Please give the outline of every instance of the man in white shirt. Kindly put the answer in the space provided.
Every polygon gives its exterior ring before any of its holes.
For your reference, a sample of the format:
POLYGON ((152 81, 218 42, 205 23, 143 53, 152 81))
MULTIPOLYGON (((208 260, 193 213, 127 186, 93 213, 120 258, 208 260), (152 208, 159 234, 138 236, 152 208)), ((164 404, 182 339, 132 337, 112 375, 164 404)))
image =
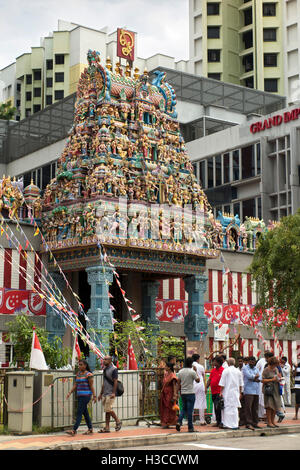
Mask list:
POLYGON ((200 363, 200 354, 193 354, 192 358, 194 362, 193 363, 193 367, 196 368, 199 379, 200 377, 200 382, 194 382, 194 387, 195 399, 194 410, 198 410, 199 416, 199 420, 201 425, 205 425, 205 409, 207 405, 206 403, 205 384, 205 371, 204 367, 200 363))
POLYGON ((221 391, 220 395, 223 396, 224 402, 224 408, 222 411, 222 423, 224 428, 231 429, 238 429, 239 423, 239 415, 238 410, 241 406, 240 399, 243 388, 243 377, 241 371, 235 367, 235 358, 228 358, 228 367, 223 372, 219 384, 221 391))
POLYGON ((283 394, 284 404, 286 406, 291 406, 291 388, 290 384, 291 374, 291 367, 287 360, 287 357, 283 356, 281 359, 281 365, 283 377, 285 381, 284 384, 283 394))
POLYGON ((228 363, 226 359, 227 359, 225 354, 221 354, 222 359, 223 357, 223 362, 222 366, 224 369, 228 368, 228 363))

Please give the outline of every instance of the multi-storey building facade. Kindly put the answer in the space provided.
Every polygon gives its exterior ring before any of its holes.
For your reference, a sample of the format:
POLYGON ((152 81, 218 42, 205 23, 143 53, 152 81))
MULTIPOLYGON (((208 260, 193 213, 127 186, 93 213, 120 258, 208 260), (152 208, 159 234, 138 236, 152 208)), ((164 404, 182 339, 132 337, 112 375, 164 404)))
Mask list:
MULTIPOLYGON (((109 57, 113 66, 120 60, 117 56, 117 32, 108 33, 106 29, 96 30, 69 22, 59 20, 57 30, 42 38, 38 47, 32 47, 30 52, 17 57, 15 62, 0 71, 0 86, 3 90, 0 94, 0 101, 10 101, 12 106, 17 107, 16 120, 21 120, 35 113, 75 92, 81 74, 87 64, 86 57, 88 49, 98 50, 102 58, 109 57)), ((132 66, 142 70, 146 69, 152 69, 160 65, 166 67, 183 71, 189 71, 189 62, 184 60, 176 62, 174 58, 160 53, 146 59, 137 57, 132 66)))
POLYGON ((282 1, 244 0, 229 0, 213 2, 209 0, 190 0, 190 56, 194 73, 203 75, 212 78, 274 93, 285 94, 284 71, 284 58, 285 54, 284 37, 284 6, 282 1))
POLYGON ((250 217, 262 219, 266 222, 270 220, 279 220, 283 217, 295 213, 300 206, 300 175, 299 140, 299 121, 300 109, 294 105, 278 112, 252 120, 242 125, 233 127, 218 133, 218 139, 215 134, 187 143, 188 152, 192 157, 195 170, 213 208, 216 215, 220 212, 230 213, 239 216, 240 220, 250 217))

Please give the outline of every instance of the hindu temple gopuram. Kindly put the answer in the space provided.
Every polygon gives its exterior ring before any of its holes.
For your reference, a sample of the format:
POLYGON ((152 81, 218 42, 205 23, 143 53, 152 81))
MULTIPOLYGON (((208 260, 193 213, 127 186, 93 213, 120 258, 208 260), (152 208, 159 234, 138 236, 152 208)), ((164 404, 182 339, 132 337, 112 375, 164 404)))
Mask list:
MULTIPOLYGON (((84 331, 98 331, 96 346, 109 348, 108 333, 113 331, 115 322, 137 317, 154 326, 154 334, 159 330, 161 318, 156 309, 162 299, 168 299, 168 320, 174 313, 174 288, 165 293, 163 286, 180 281, 175 303, 180 297, 185 339, 203 343, 212 321, 208 303, 217 302, 229 309, 240 307, 249 320, 254 303, 247 272, 230 272, 220 252, 254 253, 258 238, 276 225, 249 217, 242 222, 237 215, 219 212, 215 220, 205 194, 197 182, 180 130, 176 109, 176 97, 163 72, 154 72, 151 81, 146 69, 143 73, 117 64, 114 73, 109 58, 103 66, 98 53, 88 51, 88 66, 79 79, 73 124, 58 162, 56 176, 42 193, 33 181, 23 189, 23 182, 3 175, 0 184, 1 240, 0 252, 3 266, 2 307, 6 298, 13 298, 12 308, 1 308, 4 315, 25 310, 29 314, 40 315, 51 339, 55 335, 71 342, 68 324, 73 332, 81 331, 82 347, 88 339, 84 331), (204 293, 209 301, 204 309, 204 293)), ((87 347, 95 352, 94 343, 90 342, 87 347)), ((96 355, 88 359, 94 367, 96 355)))
MULTIPOLYGON (((91 289, 90 309, 88 313, 95 328, 112 330, 112 314, 107 293, 107 285, 113 284, 113 272, 108 265, 104 268, 99 256, 99 242, 105 249, 105 253, 120 275, 125 274, 135 310, 140 313, 143 319, 154 324, 158 322, 155 316, 155 302, 159 279, 182 276, 185 280, 185 287, 189 295, 189 312, 185 322, 186 336, 197 341, 207 330, 207 319, 203 314, 203 294, 206 288, 206 278, 203 274, 206 258, 218 256, 222 229, 221 224, 214 221, 206 196, 197 182, 180 132, 176 109, 176 98, 173 88, 168 84, 164 73, 158 72, 150 84, 147 70, 140 74, 136 68, 132 73, 129 67, 123 68, 118 63, 113 73, 109 58, 103 66, 97 52, 88 51, 88 66, 82 74, 78 84, 73 125, 58 163, 57 175, 46 188, 43 201, 42 229, 46 242, 45 251, 51 250, 63 270, 72 272, 85 270, 91 289)), ((120 306, 115 306, 116 313, 121 315, 120 306)))

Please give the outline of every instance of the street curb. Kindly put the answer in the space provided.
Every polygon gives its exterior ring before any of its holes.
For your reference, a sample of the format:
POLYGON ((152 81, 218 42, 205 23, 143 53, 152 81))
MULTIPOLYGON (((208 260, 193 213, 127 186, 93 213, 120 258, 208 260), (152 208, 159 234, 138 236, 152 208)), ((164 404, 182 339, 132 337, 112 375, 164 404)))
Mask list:
POLYGON ((129 447, 141 447, 157 445, 163 445, 186 442, 202 441, 210 439, 248 437, 257 436, 257 437, 284 434, 299 433, 300 429, 299 426, 286 426, 274 429, 268 428, 257 429, 253 431, 245 429, 237 430, 227 430, 215 432, 177 433, 179 434, 160 434, 148 436, 137 436, 114 438, 109 438, 93 440, 84 440, 67 443, 55 444, 42 450, 102 450, 125 449, 129 447))

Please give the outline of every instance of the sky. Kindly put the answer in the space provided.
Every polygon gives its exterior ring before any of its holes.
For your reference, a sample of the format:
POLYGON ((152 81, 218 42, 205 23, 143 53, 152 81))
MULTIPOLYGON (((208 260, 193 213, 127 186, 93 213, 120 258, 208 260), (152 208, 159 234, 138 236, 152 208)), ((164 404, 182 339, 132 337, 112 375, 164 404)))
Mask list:
POLYGON ((24 0, 0 0, 0 70, 15 61, 16 57, 27 52, 31 52, 31 46, 40 46, 40 37, 47 36, 51 31, 56 30, 59 19, 79 24, 96 29, 101 29, 107 26, 108 32, 112 32, 118 27, 125 27, 137 33, 137 56, 146 58, 159 52, 173 57, 177 60, 188 60, 188 0, 24 0))

